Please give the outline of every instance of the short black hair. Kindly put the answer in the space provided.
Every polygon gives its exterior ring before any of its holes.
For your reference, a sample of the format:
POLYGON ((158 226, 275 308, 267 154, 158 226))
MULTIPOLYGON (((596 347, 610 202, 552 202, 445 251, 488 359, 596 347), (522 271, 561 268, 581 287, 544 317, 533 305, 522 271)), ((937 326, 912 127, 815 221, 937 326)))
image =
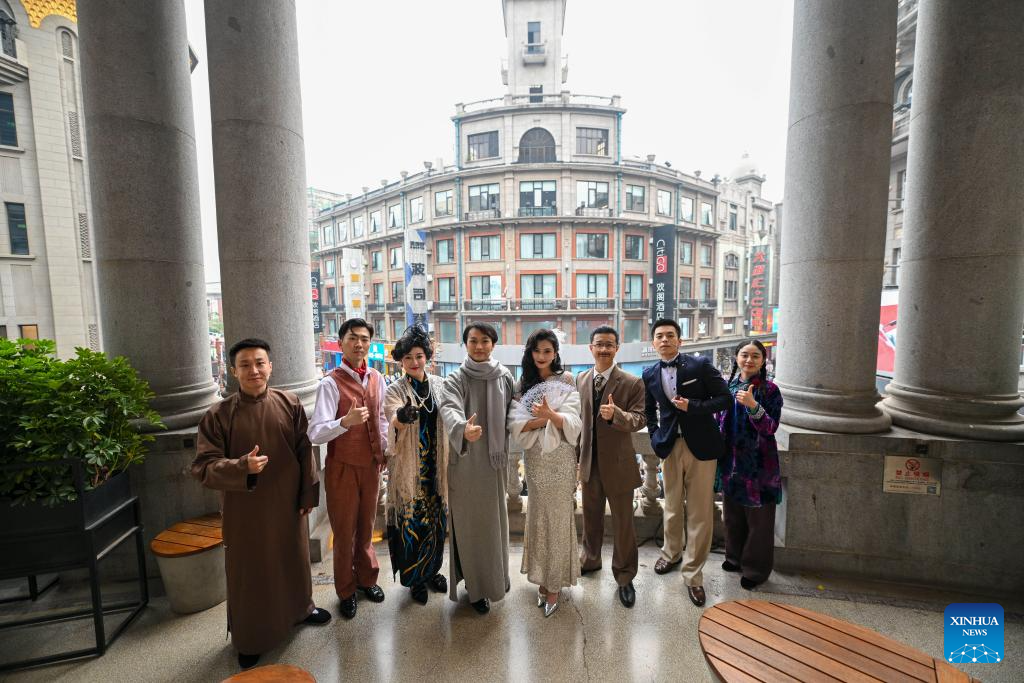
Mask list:
POLYGON ((371 338, 374 336, 374 327, 362 318, 349 318, 343 322, 339 330, 338 335, 339 339, 343 338, 351 329, 363 327, 367 329, 371 338))
POLYGON ((432 357, 432 345, 428 334, 420 325, 414 325, 407 328, 395 344, 392 351, 392 356, 395 361, 399 362, 415 348, 421 348, 428 362, 432 357))
POLYGON ((495 345, 498 341, 498 334, 495 328, 490 324, 482 322, 470 322, 465 328, 462 336, 464 345, 468 343, 468 337, 471 330, 476 329, 490 338, 495 345))
POLYGON ((681 337, 681 330, 680 326, 676 320, 668 318, 659 318, 651 325, 651 335, 653 336, 656 329, 663 326, 670 326, 674 328, 678 336, 681 337))
POLYGON ((614 334, 616 346, 619 344, 619 336, 616 329, 607 325, 601 325, 592 330, 590 336, 590 343, 593 343, 594 337, 598 334, 614 334))
POLYGON ((257 348, 264 349, 267 353, 269 359, 270 349, 270 345, 264 340, 256 338, 247 338, 237 342, 230 347, 228 354, 230 367, 234 367, 236 355, 242 350, 252 348, 257 348))

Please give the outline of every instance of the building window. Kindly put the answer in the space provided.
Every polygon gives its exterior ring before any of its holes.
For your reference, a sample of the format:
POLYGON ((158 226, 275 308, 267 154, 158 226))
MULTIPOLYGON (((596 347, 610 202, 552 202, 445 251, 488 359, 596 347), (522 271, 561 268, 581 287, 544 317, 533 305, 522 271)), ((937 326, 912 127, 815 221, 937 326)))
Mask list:
POLYGON ((693 264, 693 257, 692 250, 694 245, 690 242, 680 242, 680 261, 682 264, 691 265, 693 264))
POLYGON ((592 208, 603 209, 608 208, 608 182, 582 181, 577 181, 576 203, 578 208, 592 208))
POLYGON ((397 204, 388 207, 388 225, 389 229, 399 228, 403 227, 403 222, 401 212, 401 204, 397 204))
POLYGON ((403 265, 402 254, 402 247, 394 247, 390 249, 390 267, 394 269, 394 268, 398 268, 403 265))
POLYGON ((496 182, 495 184, 479 185, 469 187, 469 211, 472 212, 490 210, 498 210, 500 206, 499 198, 500 194, 499 186, 496 182))
POLYGON ((337 336, 337 330, 338 326, 337 323, 337 319, 333 316, 328 317, 328 336, 337 336))
POLYGON ((490 131, 483 133, 468 135, 468 161, 474 161, 484 159, 499 157, 498 131, 490 131))
POLYGON ((608 237, 607 234, 577 233, 576 238, 576 258, 606 259, 608 257, 607 246, 608 237))
POLYGON ((325 272, 325 276, 329 278, 334 277, 335 273, 335 260, 332 258, 324 262, 325 272))
POLYGON ((458 343, 459 341, 457 334, 455 321, 438 321, 440 343, 458 343))
POLYGON ((762 214, 758 216, 758 228, 759 232, 763 234, 765 231, 765 216, 762 214))
POLYGON ((334 227, 329 224, 324 226, 323 231, 323 243, 325 247, 330 246, 334 244, 334 227))
POLYGON ((27 232, 27 228, 24 204, 16 203, 5 203, 7 215, 9 234, 10 253, 13 255, 29 255, 29 245, 27 232))
POLYGON ((455 279, 451 277, 438 278, 438 302, 453 302, 456 300, 455 279))
POLYGON ((623 299, 631 301, 639 300, 643 298, 643 275, 625 275, 624 282, 623 299))
POLYGON ((576 298, 608 298, 608 276, 601 274, 577 274, 576 279, 576 298))
POLYGON ((404 284, 400 281, 391 281, 391 303, 404 303, 404 284))
POLYGON ((370 213, 370 233, 376 233, 380 231, 381 227, 381 222, 382 212, 379 210, 370 213))
POLYGON ((739 267, 739 256, 733 253, 729 253, 725 255, 724 264, 725 268, 731 268, 735 269, 739 267))
POLYGON ((19 338, 26 339, 39 339, 38 325, 34 324, 25 324, 23 325, 19 325, 19 338))
POLYGON ((591 334, 594 329, 600 326, 607 325, 610 321, 606 318, 600 319, 593 320, 581 319, 576 319, 575 332, 576 344, 582 345, 586 345, 590 343, 591 334))
POLYGON ((645 331, 644 319, 634 318, 636 319, 627 319, 623 320, 622 341, 624 343, 642 342, 645 331))
POLYGON ((738 290, 737 281, 733 280, 724 280, 724 299, 727 300, 734 301, 738 299, 737 294, 738 290))
POLYGON ((365 216, 356 216, 353 220, 353 238, 361 238, 364 234, 365 220, 365 216))
POLYGON ((558 326, 557 322, 553 320, 524 320, 521 324, 521 332, 524 343, 530 336, 534 332, 539 329, 552 329, 558 326))
POLYGON ((436 241, 436 263, 441 264, 450 263, 454 262, 454 239, 445 239, 436 241))
POLYGON ((372 251, 371 254, 371 270, 375 272, 379 272, 383 269, 382 260, 382 252, 378 251, 372 251))
POLYGON ((520 258, 525 259, 549 259, 556 258, 556 235, 552 233, 538 234, 540 233, 520 234, 520 258))
POLYGON ((712 298, 712 280, 709 278, 700 278, 700 298, 704 300, 708 300, 712 298))
POLYGON ((543 86, 530 86, 529 91, 529 103, 543 103, 543 86))
POLYGON ((657 203, 656 210, 658 215, 665 216, 672 216, 672 194, 670 191, 662 190, 657 190, 657 203))
POLYGON ((683 339, 688 339, 692 338, 692 333, 691 329, 692 325, 692 317, 684 317, 677 320, 681 329, 680 337, 683 339))
POLYGON ((701 202, 701 224, 709 226, 713 225, 713 205, 707 202, 701 202))
POLYGON ((335 287, 327 287, 325 290, 327 295, 326 297, 327 301, 327 305, 333 307, 337 305, 337 291, 335 287))
POLYGON ((680 290, 679 297, 682 299, 688 299, 692 298, 692 278, 688 277, 682 277, 680 280, 680 290))
POLYGON ((685 221, 690 222, 694 222, 694 201, 692 197, 681 197, 681 214, 680 218, 685 221))
MULTIPOLYGON (((383 283, 374 283, 372 286, 373 290, 374 300, 375 303, 380 304, 384 303, 383 283)), ((375 329, 379 329, 379 325, 375 325, 375 329)))
POLYGON ((890 265, 890 285, 895 286, 899 284, 898 275, 901 258, 901 248, 894 248, 892 251, 892 257, 890 265))
POLYGON ((496 235, 489 235, 491 236, 470 237, 469 241, 470 253, 470 261, 477 261, 501 260, 500 236, 496 235))
POLYGON ((625 240, 624 257, 627 259, 640 260, 644 259, 644 237, 637 235, 626 235, 625 240))
MULTIPOLYGON (((906 180, 906 170, 897 171, 896 178, 896 192, 893 207, 896 211, 902 209, 906 180)), ((12 124, 13 122, 13 112, 12 114, 12 124)), ((6 130, 6 125, 3 129, 6 130)))
POLYGON ((626 198, 626 211, 645 212, 645 189, 643 186, 631 185, 627 185, 626 198))
POLYGON ((339 242, 346 240, 348 235, 348 221, 339 221, 337 224, 337 238, 339 242))
POLYGON ((576 153, 588 155, 608 156, 608 147, 609 133, 608 129, 586 128, 577 128, 577 138, 576 153))
POLYGON ((451 216, 454 212, 453 190, 447 190, 435 193, 435 217, 446 216, 451 216))
POLYGON ((410 214, 410 221, 413 223, 424 221, 423 197, 415 197, 410 200, 409 204, 410 214))
POLYGON ((556 187, 556 181, 525 181, 520 183, 520 216, 552 216, 556 214, 556 202, 557 198, 556 187))
MULTIPOLYGON (((527 131, 520 140, 518 162, 523 163, 543 163, 556 161, 555 142, 553 136, 546 130, 542 128, 534 128, 527 131)), ((542 101, 542 95, 536 101, 542 101)), ((531 102, 535 101, 531 96, 531 102)))
MULTIPOLYGON (((546 300, 553 301, 556 297, 556 276, 553 274, 538 274, 534 275, 520 275, 520 295, 523 300, 546 300)), ((524 304, 524 310, 529 310, 529 304, 524 304)))
MULTIPOLYGON (((18 145, 17 131, 12 94, 4 92, 0 94, 0 145, 14 146, 18 145)), ((14 29, 3 24, 5 40, 4 44, 6 49, 6 39, 7 31, 14 29)))
POLYGON ((728 215, 728 225, 731 230, 737 230, 738 224, 738 211, 736 205, 730 205, 728 215))
POLYGON ((527 53, 543 53, 544 50, 541 41, 541 22, 528 22, 527 27, 527 42, 526 49, 527 53))
POLYGON ((0 339, 8 339, 7 330, 7 329, 6 325, 0 325, 0 339))
POLYGON ((703 244, 701 247, 701 265, 705 267, 711 267, 713 264, 713 251, 711 245, 703 244))
POLYGON ((501 276, 491 275, 489 276, 472 276, 470 279, 471 299, 476 300, 483 300, 500 298, 501 294, 501 276))

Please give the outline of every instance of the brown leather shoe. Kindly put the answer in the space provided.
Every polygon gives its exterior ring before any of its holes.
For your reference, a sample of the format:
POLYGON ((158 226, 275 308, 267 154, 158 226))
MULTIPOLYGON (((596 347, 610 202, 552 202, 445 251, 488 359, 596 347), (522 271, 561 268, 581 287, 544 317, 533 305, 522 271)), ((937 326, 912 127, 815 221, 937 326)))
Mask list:
POLYGON ((681 558, 674 562, 668 562, 663 558, 659 558, 654 565, 654 570, 657 574, 662 575, 669 573, 673 568, 681 564, 681 558))
POLYGON ((702 586, 688 586, 687 588, 688 596, 693 604, 698 607, 703 607, 706 600, 706 595, 702 586))

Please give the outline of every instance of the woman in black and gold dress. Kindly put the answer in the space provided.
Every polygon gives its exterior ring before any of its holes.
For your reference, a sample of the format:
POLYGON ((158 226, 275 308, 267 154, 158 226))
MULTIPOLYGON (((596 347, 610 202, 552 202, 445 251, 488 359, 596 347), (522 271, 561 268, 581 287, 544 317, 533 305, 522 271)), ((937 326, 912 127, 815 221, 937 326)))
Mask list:
POLYGON ((440 572, 446 531, 448 443, 442 425, 436 397, 440 395, 443 378, 427 374, 426 369, 432 355, 432 345, 425 331, 415 326, 407 329, 393 349, 393 358, 402 364, 405 375, 390 385, 385 392, 384 409, 389 425, 387 460, 389 472, 386 509, 387 531, 392 567, 403 586, 410 588, 413 599, 422 604, 428 601, 428 587, 440 593, 447 592, 447 581, 440 572))

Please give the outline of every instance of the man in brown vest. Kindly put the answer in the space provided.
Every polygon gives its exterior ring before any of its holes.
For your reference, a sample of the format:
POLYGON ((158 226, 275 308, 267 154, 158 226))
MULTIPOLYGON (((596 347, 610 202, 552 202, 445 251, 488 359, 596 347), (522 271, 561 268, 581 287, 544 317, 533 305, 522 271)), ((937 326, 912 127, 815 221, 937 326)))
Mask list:
POLYGON ((329 444, 324 476, 328 514, 334 535, 333 561, 336 591, 341 601, 341 614, 350 619, 356 615, 356 589, 373 602, 382 602, 385 596, 377 581, 379 567, 372 544, 372 533, 387 442, 387 422, 383 411, 384 379, 379 372, 367 366, 366 358, 374 332, 373 327, 363 319, 353 318, 344 322, 339 332, 343 357, 342 363, 321 380, 307 436, 313 444, 329 444))

